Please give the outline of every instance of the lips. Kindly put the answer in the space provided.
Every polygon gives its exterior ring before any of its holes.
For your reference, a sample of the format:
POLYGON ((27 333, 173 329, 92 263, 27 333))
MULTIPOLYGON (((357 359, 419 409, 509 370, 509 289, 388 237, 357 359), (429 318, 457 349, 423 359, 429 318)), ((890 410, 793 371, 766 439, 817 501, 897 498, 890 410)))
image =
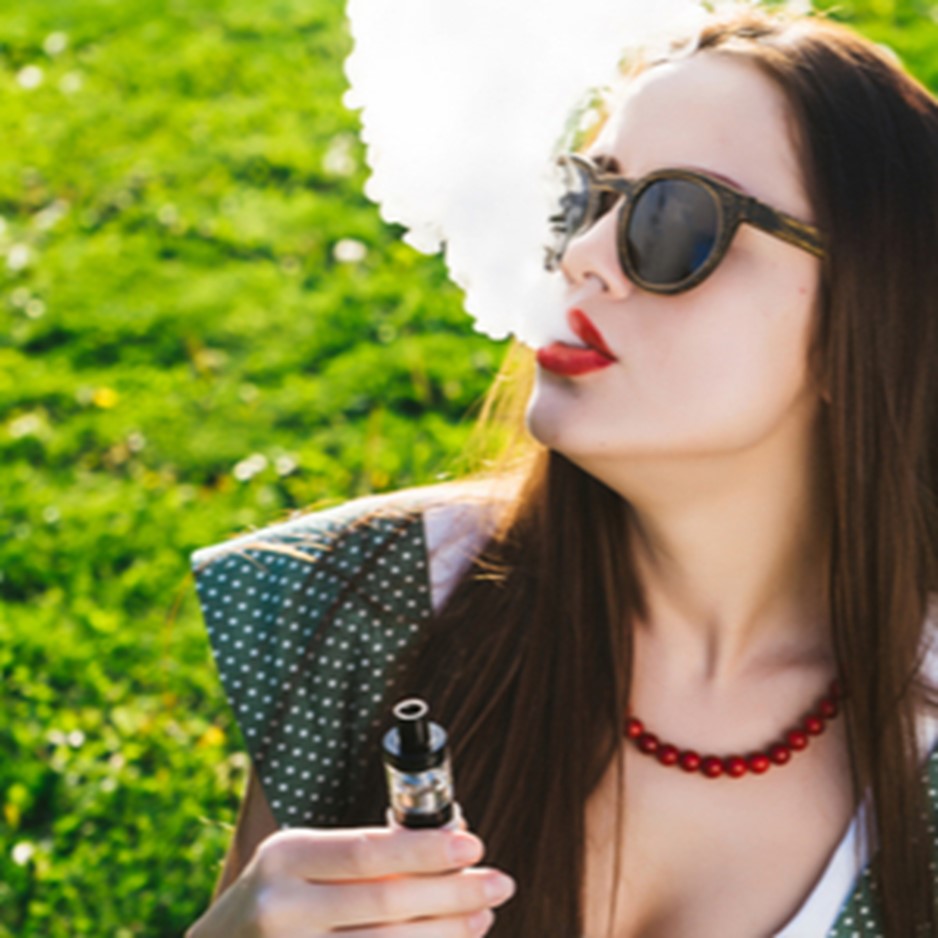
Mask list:
POLYGON ((608 367, 618 361, 609 349, 600 333, 586 315, 580 309, 573 309, 568 314, 567 318, 569 326, 576 336, 589 347, 584 348, 559 342, 554 343, 538 350, 537 361, 546 370, 565 376, 579 376, 608 367))

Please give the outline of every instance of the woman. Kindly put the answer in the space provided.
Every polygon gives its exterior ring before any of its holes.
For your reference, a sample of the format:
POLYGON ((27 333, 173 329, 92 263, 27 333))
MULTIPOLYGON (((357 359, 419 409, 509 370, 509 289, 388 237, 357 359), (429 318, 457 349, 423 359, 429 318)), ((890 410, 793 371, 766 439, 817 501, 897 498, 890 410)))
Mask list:
POLYGON ((571 178, 551 263, 566 280, 572 342, 539 350, 536 365, 520 346, 505 367, 531 437, 501 469, 470 482, 352 503, 198 555, 200 591, 223 678, 255 765, 217 898, 190 936, 285 935, 687 938, 938 935, 932 866, 938 761, 928 598, 936 582, 938 349, 938 107, 930 95, 875 46, 834 23, 747 11, 713 17, 700 34, 634 69, 597 135, 565 163, 571 178), (413 692, 426 698, 451 735, 458 796, 472 833, 380 830, 385 805, 378 746, 388 704, 413 692), (719 241, 718 215, 741 222, 719 241))

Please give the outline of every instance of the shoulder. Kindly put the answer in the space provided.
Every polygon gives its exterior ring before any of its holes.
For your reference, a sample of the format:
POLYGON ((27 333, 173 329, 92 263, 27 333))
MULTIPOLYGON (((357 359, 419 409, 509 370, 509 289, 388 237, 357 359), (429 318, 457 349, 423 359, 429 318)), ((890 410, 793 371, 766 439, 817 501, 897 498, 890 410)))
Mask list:
MULTIPOLYGON (((433 607, 438 610, 469 563, 495 530, 509 497, 492 483, 464 482, 424 486, 364 497, 294 515, 287 520, 193 552, 191 560, 201 595, 205 582, 216 581, 229 591, 243 585, 234 574, 238 571, 255 580, 274 568, 280 571, 276 583, 286 586, 307 574, 311 566, 327 566, 338 575, 356 570, 374 556, 391 556, 400 561, 391 568, 396 574, 402 564, 423 575, 431 590, 433 607)), ((377 561, 384 567, 389 561, 385 559, 377 561)))
POLYGON ((420 522, 430 557, 446 557, 475 545, 492 529, 500 508, 507 499, 489 484, 468 482, 432 485, 361 497, 329 506, 294 514, 289 519, 196 551, 192 556, 192 565, 196 572, 217 560, 239 555, 251 550, 276 547, 293 548, 302 559, 313 559, 322 549, 334 546, 337 537, 355 535, 366 537, 420 522))
MULTIPOLYGON (((393 497, 359 499, 324 509, 300 514, 282 522, 197 551, 191 557, 200 601, 211 638, 216 630, 244 632, 255 640, 255 627, 266 622, 267 631, 281 636, 285 619, 299 617, 303 632, 319 627, 321 621, 331 619, 335 608, 356 598, 377 601, 387 616, 401 612, 398 602, 381 602, 398 599, 387 573, 393 573, 395 579, 407 568, 408 583, 418 583, 426 592, 426 561, 421 514, 413 499, 393 497)), ((410 609, 418 609, 420 596, 409 595, 410 609)))
POLYGON ((276 819, 281 826, 336 823, 351 775, 361 768, 364 745, 393 695, 401 664, 432 618, 431 587, 444 588, 486 531, 484 501, 447 486, 432 486, 359 499, 307 513, 193 554, 200 605, 221 681, 276 819), (431 576, 427 557, 436 556, 431 576))
POLYGON ((271 551, 300 560, 312 561, 335 547, 340 538, 380 537, 381 533, 389 529, 415 523, 420 516, 420 500, 413 490, 403 492, 358 498, 331 506, 315 508, 293 515, 288 519, 198 550, 192 556, 192 564, 197 575, 211 565, 233 558, 243 557, 254 552, 271 551))
POLYGON ((334 630, 349 617, 335 614, 355 605, 368 607, 385 622, 424 621, 430 613, 429 603, 448 588, 482 534, 481 510, 463 490, 455 491, 449 486, 428 486, 361 498, 295 515, 289 519, 196 551, 192 556, 198 594, 211 639, 238 631, 256 641, 256 626, 267 623, 267 631, 281 637, 285 620, 298 618, 304 634, 329 622, 334 630))

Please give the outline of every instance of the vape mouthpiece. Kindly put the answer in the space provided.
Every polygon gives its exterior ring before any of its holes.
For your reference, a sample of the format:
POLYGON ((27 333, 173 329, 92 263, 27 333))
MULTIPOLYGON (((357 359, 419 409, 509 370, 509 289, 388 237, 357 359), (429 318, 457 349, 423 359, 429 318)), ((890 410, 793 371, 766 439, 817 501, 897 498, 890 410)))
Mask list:
POLYGON ((395 705, 392 712, 396 723, 385 735, 383 741, 383 756, 390 803, 390 820, 396 825, 409 828, 437 828, 457 825, 460 818, 458 807, 454 802, 447 734, 441 726, 430 721, 428 703, 418 698, 408 698, 395 705))
POLYGON ((417 760, 424 759, 432 753, 428 704, 419 699, 413 698, 401 702, 395 706, 393 710, 400 741, 400 753, 404 758, 417 760))

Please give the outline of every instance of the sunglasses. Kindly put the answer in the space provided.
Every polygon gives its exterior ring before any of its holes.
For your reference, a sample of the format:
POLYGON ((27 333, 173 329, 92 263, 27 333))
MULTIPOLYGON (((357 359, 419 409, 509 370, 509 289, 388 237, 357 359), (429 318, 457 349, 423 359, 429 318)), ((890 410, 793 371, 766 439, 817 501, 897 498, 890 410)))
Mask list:
POLYGON ((744 222, 822 259, 825 254, 818 229, 774 209, 703 172, 680 169, 660 169, 634 181, 603 170, 602 166, 579 154, 565 154, 557 160, 564 177, 564 193, 560 201, 560 211, 548 219, 556 242, 547 249, 546 268, 556 271, 572 239, 586 231, 622 197, 617 219, 617 246, 620 265, 625 275, 640 288, 659 294, 678 294, 699 285, 714 271, 725 256, 739 225, 744 222))

